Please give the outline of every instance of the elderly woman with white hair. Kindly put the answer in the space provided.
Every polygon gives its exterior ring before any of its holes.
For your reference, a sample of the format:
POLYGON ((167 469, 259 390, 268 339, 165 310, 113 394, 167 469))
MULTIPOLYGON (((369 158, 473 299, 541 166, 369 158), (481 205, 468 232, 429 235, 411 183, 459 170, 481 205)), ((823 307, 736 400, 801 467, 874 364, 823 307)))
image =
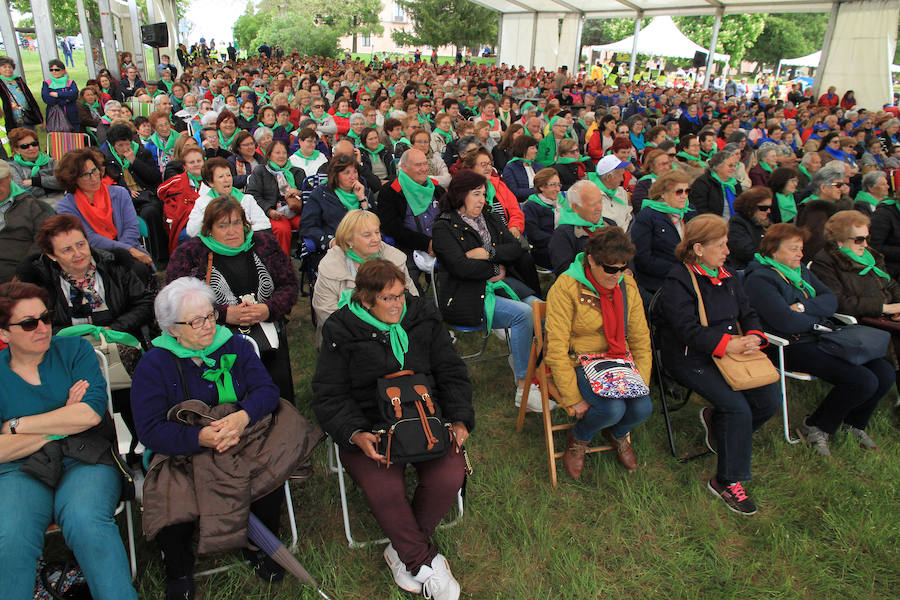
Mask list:
MULTIPOLYGON (((246 498, 252 498, 248 509, 277 536, 283 498, 282 485, 295 467, 298 455, 290 451, 277 460, 270 454, 263 456, 271 462, 260 466, 247 452, 255 448, 255 435, 271 440, 276 421, 290 418, 291 409, 279 400, 279 392, 250 343, 217 322, 214 291, 197 278, 185 277, 174 280, 161 290, 154 303, 156 317, 163 334, 152 341, 153 348, 143 356, 134 373, 131 398, 138 438, 154 455, 144 494, 144 533, 161 548, 167 580, 166 599, 194 599, 192 536, 198 518, 215 521, 214 530, 222 536, 208 541, 209 530, 202 527, 198 552, 219 551, 246 545, 246 521, 243 531, 234 532, 246 518, 246 498), (247 466, 247 481, 221 474, 202 482, 201 467, 227 451, 235 469, 247 466), (166 489, 164 476, 180 462, 193 465, 177 484, 166 489), (203 501, 209 493, 221 493, 216 502, 220 510, 238 518, 220 522, 221 517, 210 514, 210 507, 203 501), (190 401, 190 410, 179 410, 177 419, 171 409, 190 401), (196 416, 191 421, 182 420, 185 412, 196 416), (182 500, 189 494, 197 495, 191 500, 182 500)), ((274 582, 283 578, 284 570, 263 552, 244 549, 261 579, 274 582)))
POLYGON ((274 134, 272 129, 264 125, 260 125, 253 131, 252 135, 258 146, 260 153, 265 154, 272 143, 274 139, 274 134))
POLYGON ((114 100, 108 100, 103 106, 104 113, 97 124, 95 136, 100 147, 106 142, 106 137, 108 130, 112 124, 112 122, 120 117, 122 104, 118 101, 114 100))
POLYGON ((778 151, 778 146, 770 142, 762 143, 756 152, 758 164, 751 168, 748 174, 753 186, 768 186, 769 178, 774 170, 778 165, 777 161, 778 151))
POLYGON ((860 190, 855 197, 853 208, 870 217, 873 216, 878 206, 882 201, 889 200, 889 185, 886 172, 880 170, 876 170, 865 173, 862 177, 860 190))

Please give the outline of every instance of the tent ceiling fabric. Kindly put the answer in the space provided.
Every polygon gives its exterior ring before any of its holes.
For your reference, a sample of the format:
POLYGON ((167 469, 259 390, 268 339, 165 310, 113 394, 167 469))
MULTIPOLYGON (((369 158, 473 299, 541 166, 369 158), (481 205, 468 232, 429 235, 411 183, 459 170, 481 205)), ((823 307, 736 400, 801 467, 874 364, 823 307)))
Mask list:
MULTIPOLYGON (((692 58, 697 51, 706 53, 707 49, 693 42, 679 30, 673 19, 668 16, 659 16, 654 18, 645 28, 641 29, 638 40, 638 53, 643 55, 685 58, 692 58)), ((626 53, 630 54, 633 49, 634 36, 633 35, 613 43, 584 47, 595 52, 600 51, 626 53)), ((715 53, 715 60, 726 62, 731 58, 729 54, 715 53)))
POLYGON ((473 0, 475 3, 505 14, 545 12, 581 14, 588 18, 617 17, 632 17, 641 10, 646 18, 661 15, 711 15, 721 8, 726 15, 731 14, 787 12, 830 12, 833 2, 818 0, 787 0, 783 2, 775 2, 771 0, 473 0))

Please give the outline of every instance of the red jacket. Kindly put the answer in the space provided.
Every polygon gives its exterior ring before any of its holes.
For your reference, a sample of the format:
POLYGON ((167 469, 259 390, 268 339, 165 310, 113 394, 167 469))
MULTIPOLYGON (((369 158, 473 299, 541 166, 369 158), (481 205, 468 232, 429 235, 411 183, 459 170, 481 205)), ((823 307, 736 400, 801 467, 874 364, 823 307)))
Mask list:
POLYGON ((828 107, 830 108, 837 107, 840 99, 836 94, 823 94, 818 101, 818 105, 828 107))
POLYGON ((164 214, 169 240, 169 249, 170 255, 178 245, 178 236, 185 227, 189 216, 199 195, 190 184, 187 172, 175 176, 163 182, 157 189, 158 196, 164 207, 164 214))
POLYGON ((503 208, 508 228, 517 228, 520 232, 524 233, 525 229, 525 219, 516 197, 513 193, 500 178, 496 171, 491 176, 490 180, 494 187, 498 198, 503 208))
POLYGON ((594 132, 588 142, 587 154, 593 161, 595 165, 604 155, 603 150, 602 135, 598 127, 594 132))

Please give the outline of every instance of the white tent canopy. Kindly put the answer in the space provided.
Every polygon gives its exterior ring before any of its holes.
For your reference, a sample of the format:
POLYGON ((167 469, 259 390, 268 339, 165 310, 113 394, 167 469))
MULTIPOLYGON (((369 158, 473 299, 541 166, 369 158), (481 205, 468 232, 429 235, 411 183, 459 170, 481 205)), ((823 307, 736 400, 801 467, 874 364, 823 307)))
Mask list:
MULTIPOLYGON (((680 31, 671 16, 659 16, 653 18, 648 26, 640 30, 638 38, 637 50, 640 55, 685 58, 693 58, 697 51, 707 53, 706 49, 692 41, 680 31)), ((593 52, 604 51, 609 52, 632 53, 634 45, 634 36, 630 36, 624 39, 610 44, 590 46, 585 48, 593 52)), ((731 55, 716 53, 714 58, 718 61, 727 62, 731 55)))
POLYGON ((821 51, 817 51, 813 53, 802 57, 790 59, 782 59, 780 62, 782 66, 793 66, 817 68, 819 65, 821 58, 821 51))

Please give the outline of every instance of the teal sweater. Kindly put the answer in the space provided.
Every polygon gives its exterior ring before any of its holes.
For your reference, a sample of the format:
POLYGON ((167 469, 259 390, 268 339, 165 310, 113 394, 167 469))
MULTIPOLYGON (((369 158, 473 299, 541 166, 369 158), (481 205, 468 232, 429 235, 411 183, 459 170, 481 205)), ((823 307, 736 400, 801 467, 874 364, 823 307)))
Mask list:
MULTIPOLYGON (((0 423, 13 418, 45 413, 59 408, 65 405, 70 387, 81 378, 89 382, 89 387, 82 400, 101 416, 105 414, 107 406, 106 384, 101 372, 98 360, 90 343, 81 338, 68 338, 52 337, 50 346, 38 368, 42 385, 34 386, 26 382, 9 368, 10 352, 8 348, 0 352, 0 388, 3 392, 0 396, 0 423)), ((23 459, 0 464, 0 475, 18 469, 23 459)))

